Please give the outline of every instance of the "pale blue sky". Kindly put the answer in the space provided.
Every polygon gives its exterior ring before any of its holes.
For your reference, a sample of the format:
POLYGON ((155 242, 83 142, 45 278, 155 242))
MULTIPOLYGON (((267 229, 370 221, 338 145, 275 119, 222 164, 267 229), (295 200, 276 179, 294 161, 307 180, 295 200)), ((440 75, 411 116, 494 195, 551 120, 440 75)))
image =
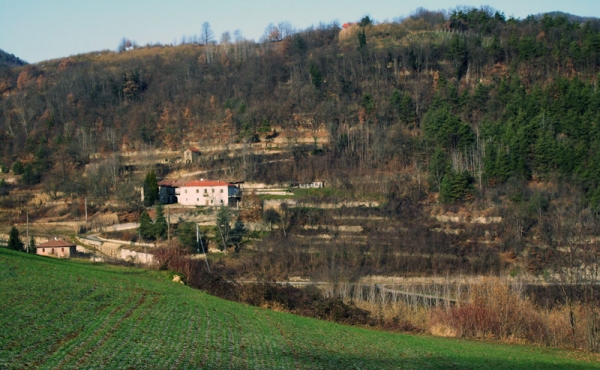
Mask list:
POLYGON ((432 10, 453 8, 459 5, 489 5, 511 16, 522 18, 528 15, 557 10, 579 15, 600 17, 600 0, 489 0, 484 2, 468 0, 422 0, 418 1, 386 0, 307 0, 285 1, 264 0, 260 1, 224 0, 219 1, 191 0, 13 0, 0 0, 0 48, 31 63, 92 51, 107 49, 115 50, 123 36, 134 40, 140 45, 156 42, 166 44, 179 43, 183 36, 199 35, 202 23, 207 20, 211 25, 217 40, 224 31, 239 29, 246 38, 258 40, 268 24, 289 21, 295 28, 302 29, 320 22, 328 23, 336 20, 340 22, 355 21, 366 15, 379 22, 409 15, 419 6, 432 10))

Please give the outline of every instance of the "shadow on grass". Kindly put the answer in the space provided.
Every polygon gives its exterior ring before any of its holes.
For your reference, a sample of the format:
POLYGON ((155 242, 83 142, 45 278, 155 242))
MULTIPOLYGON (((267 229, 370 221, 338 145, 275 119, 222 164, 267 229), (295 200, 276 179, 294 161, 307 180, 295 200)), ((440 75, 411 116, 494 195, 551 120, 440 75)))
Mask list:
POLYGON ((382 351, 380 356, 370 353, 357 353, 349 354, 328 352, 318 348, 310 353, 294 356, 294 363, 300 368, 375 369, 513 369, 570 369, 574 370, 593 369, 600 369, 600 363, 586 363, 563 357, 547 358, 530 358, 526 353, 510 354, 505 358, 498 356, 489 356, 485 353, 471 354, 450 353, 446 354, 425 351, 421 353, 413 351, 414 347, 405 353, 401 350, 392 353, 397 356, 391 358, 386 356, 391 353, 382 351))

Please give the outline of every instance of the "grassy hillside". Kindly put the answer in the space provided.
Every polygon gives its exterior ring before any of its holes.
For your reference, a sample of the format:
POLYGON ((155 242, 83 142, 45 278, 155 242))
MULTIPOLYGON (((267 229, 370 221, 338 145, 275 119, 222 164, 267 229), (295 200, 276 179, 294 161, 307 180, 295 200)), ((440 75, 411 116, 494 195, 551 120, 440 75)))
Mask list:
POLYGON ((522 346, 501 345, 379 332, 344 326, 241 305, 218 299, 167 280, 166 273, 43 258, 0 249, 0 368, 63 368, 86 367, 127 368, 176 368, 191 367, 240 369, 245 368, 352 368, 371 369, 394 368, 600 368, 599 358, 577 353, 522 346))

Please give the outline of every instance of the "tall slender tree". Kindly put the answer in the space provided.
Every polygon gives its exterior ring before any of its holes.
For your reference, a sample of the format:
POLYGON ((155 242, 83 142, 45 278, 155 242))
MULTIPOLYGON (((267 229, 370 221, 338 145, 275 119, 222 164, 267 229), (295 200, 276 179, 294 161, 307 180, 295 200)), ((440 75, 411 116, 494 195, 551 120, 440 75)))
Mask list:
POLYGON ((154 226, 152 221, 146 210, 143 210, 140 216, 140 220, 139 232, 142 238, 150 240, 154 240, 155 238, 154 230, 154 226))
POLYGON ((159 200, 159 192, 157 178, 153 169, 152 171, 147 174, 145 179, 143 188, 144 192, 144 204, 147 208, 153 205, 159 200))
POLYGON ((8 249, 10 249, 19 251, 23 251, 24 249, 24 245, 22 241, 20 240, 19 236, 19 232, 17 228, 13 226, 10 231, 9 235, 8 246, 7 244, 8 249))
POLYGON ((211 27, 209 22, 205 22, 202 24, 200 40, 203 45, 206 45, 211 43, 214 42, 214 33, 211 27))
POLYGON ((231 245, 230 241, 231 233, 232 229, 230 224, 232 215, 230 210, 226 207, 221 207, 217 214, 217 218, 216 222, 215 233, 216 241, 222 251, 223 250, 231 245))
POLYGON ((156 218, 154 224, 154 234, 157 238, 166 239, 167 235, 168 228, 167 221, 164 215, 164 207, 159 204, 156 208, 156 218))

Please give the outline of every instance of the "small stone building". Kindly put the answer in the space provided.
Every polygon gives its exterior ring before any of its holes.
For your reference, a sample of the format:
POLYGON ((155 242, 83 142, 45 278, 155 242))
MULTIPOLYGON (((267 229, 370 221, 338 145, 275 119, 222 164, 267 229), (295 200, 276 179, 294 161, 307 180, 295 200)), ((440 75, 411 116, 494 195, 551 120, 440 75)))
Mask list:
POLYGON ((36 253, 39 255, 53 256, 54 257, 68 258, 72 256, 76 253, 76 244, 71 243, 61 239, 54 239, 36 246, 36 253))
POLYGON ((200 155, 200 153, 199 149, 195 148, 191 147, 193 148, 189 148, 184 151, 184 163, 195 163, 197 162, 200 155))

